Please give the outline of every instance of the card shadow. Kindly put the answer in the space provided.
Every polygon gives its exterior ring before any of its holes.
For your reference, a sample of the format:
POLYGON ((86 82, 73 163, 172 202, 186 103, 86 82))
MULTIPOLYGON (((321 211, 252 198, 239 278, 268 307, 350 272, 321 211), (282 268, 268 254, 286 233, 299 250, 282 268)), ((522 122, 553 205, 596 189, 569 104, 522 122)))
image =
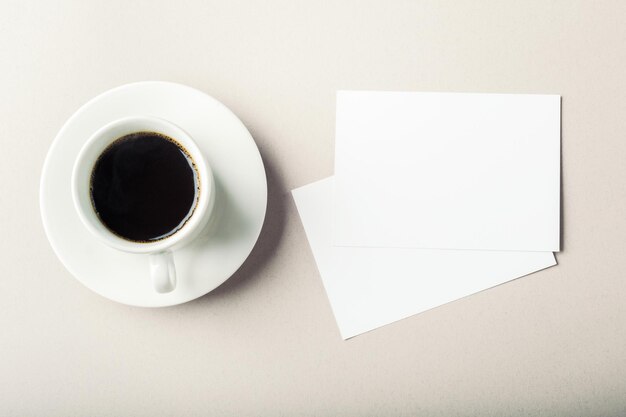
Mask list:
POLYGON ((559 242, 559 247, 560 251, 565 251, 565 235, 564 226, 565 222, 564 195, 564 179, 563 156, 563 99, 561 96, 560 128, 560 151, 559 155, 560 159, 560 198, 559 200, 560 204, 559 233, 560 231, 559 242))

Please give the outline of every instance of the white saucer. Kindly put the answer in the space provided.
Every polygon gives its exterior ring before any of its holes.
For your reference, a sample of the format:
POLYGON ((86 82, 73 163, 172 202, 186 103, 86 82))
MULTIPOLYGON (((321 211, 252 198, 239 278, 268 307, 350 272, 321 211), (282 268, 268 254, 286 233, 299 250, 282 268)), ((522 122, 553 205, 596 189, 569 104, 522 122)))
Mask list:
POLYGON ((119 87, 101 94, 84 105, 65 123, 52 144, 43 167, 40 192, 40 206, 45 231, 56 254, 68 270, 83 284, 100 295, 121 303, 138 306, 155 307, 180 304, 202 296, 220 285, 238 269, 250 253, 259 236, 265 215, 267 202, 267 184, 263 164, 254 140, 243 124, 230 110, 213 98, 193 88, 168 82, 140 82, 119 87), (216 185, 216 205, 212 223, 198 239, 174 254, 178 280, 177 288, 171 293, 159 294, 154 291, 150 281, 148 260, 146 256, 124 253, 108 247, 96 240, 80 222, 72 202, 70 180, 74 161, 84 142, 100 127, 116 119, 132 115, 149 115, 164 118, 180 126, 191 135, 203 152, 214 173, 216 185))

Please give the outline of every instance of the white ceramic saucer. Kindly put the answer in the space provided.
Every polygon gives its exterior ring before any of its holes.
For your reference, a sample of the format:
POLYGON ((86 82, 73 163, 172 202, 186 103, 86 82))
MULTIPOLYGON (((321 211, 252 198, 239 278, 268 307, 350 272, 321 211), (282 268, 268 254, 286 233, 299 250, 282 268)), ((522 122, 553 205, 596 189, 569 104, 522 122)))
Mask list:
POLYGON ((40 207, 45 230, 52 247, 63 264, 80 282, 100 295, 125 304, 150 307, 168 306, 186 302, 208 293, 229 278, 247 258, 259 236, 265 215, 267 202, 267 185, 263 164, 254 140, 243 124, 229 109, 213 98, 193 88, 168 82, 140 82, 119 87, 101 94, 84 105, 62 126, 49 151, 43 169, 40 188, 40 207), (199 238, 174 254, 178 280, 177 288, 172 293, 160 294, 155 292, 150 281, 147 256, 123 253, 100 243, 80 222, 72 202, 70 182, 74 161, 84 142, 100 127, 114 120, 130 115, 151 115, 171 121, 184 129, 198 144, 214 173, 216 185, 216 206, 211 223, 199 238))

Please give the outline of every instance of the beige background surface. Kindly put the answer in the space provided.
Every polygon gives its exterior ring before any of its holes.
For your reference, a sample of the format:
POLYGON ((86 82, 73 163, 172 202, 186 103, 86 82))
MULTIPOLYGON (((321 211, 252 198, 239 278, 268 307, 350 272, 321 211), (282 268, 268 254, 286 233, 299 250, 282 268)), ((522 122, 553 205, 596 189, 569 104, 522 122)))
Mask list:
POLYGON ((0 281, 0 416, 351 415, 509 416, 618 416, 626 414, 626 219, 626 67, 626 1, 272 1, 268 2, 148 1, 0 1, 0 252, 3 266, 0 281), (558 256, 558 266, 343 342, 340 338, 289 190, 333 173, 334 93, 338 89, 554 93, 563 95, 563 250, 558 256), (39 216, 38 183, 45 154, 58 129, 79 106, 98 93, 120 84, 147 79, 171 80, 197 87, 221 100, 239 115, 256 139, 267 166, 270 190, 269 212, 262 236, 250 259, 232 279, 211 294, 188 304, 166 309, 143 309, 118 305, 87 290, 65 271, 46 241, 39 216))

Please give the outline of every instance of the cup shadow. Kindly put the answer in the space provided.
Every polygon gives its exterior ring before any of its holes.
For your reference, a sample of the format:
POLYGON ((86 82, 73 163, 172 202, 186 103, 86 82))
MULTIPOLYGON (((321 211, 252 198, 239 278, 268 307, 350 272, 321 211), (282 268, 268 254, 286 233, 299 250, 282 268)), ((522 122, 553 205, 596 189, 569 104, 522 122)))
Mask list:
POLYGON ((187 304, 194 304, 206 302, 210 302, 216 298, 227 297, 235 292, 240 291, 256 279, 260 277, 268 262, 275 252, 275 249, 283 237, 285 228, 285 216, 287 205, 284 191, 284 183, 276 171, 274 161, 260 149, 264 165, 267 180, 268 194, 268 199, 265 219, 258 239, 251 253, 238 270, 228 279, 214 290, 187 304))

